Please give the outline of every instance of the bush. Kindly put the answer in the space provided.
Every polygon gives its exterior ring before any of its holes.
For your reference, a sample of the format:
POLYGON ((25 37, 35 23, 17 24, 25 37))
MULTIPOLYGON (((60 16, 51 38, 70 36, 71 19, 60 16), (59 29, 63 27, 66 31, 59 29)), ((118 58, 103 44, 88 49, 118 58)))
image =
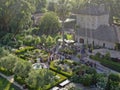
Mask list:
POLYGON ((0 57, 7 56, 9 53, 9 51, 5 50, 5 48, 4 47, 0 47, 0 57))
POLYGON ((84 86, 90 86, 92 83, 92 75, 88 74, 85 74, 82 78, 82 82, 84 86))
POLYGON ((16 76, 15 74, 14 79, 15 81, 21 85, 24 85, 25 83, 25 79, 24 79, 19 76, 16 76))
POLYGON ((3 68, 0 68, 0 72, 6 75, 6 76, 10 76, 13 75, 13 72, 11 72, 3 68))
POLYGON ((16 54, 22 54, 27 51, 29 50, 33 50, 34 48, 35 47, 25 46, 27 47, 22 47, 18 50, 15 51, 16 54))
POLYGON ((97 73, 95 69, 90 67, 86 70, 87 75, 88 74, 96 74, 97 73))
POLYGON ((107 67, 116 71, 120 72, 120 64, 111 60, 110 59, 109 53, 104 56, 106 57, 98 57, 98 55, 93 56, 92 54, 90 57, 91 59, 99 61, 101 64, 107 67))
POLYGON ((50 63, 50 69, 54 71, 63 75, 67 77, 71 77, 72 76, 72 72, 65 72, 60 69, 59 70, 56 66, 55 68, 55 62, 54 61, 50 63))
POLYGON ((101 61, 101 64, 113 70, 120 72, 120 64, 116 62, 106 60, 102 60, 104 61, 101 61))
POLYGON ((110 74, 108 77, 108 81, 106 86, 106 90, 119 90, 118 88, 116 89, 116 87, 120 87, 120 76, 117 74, 110 74))

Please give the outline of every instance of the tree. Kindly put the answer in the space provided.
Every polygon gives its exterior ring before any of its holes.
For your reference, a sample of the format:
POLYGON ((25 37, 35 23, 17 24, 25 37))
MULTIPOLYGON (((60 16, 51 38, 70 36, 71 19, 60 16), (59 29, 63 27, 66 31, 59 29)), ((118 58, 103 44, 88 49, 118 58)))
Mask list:
POLYGON ((16 56, 9 54, 8 56, 4 56, 4 57, 0 59, 0 66, 6 69, 7 70, 12 72, 14 67, 15 67, 16 62, 19 60, 16 56))
POLYGON ((50 11, 56 12, 55 11, 55 7, 56 3, 54 2, 49 2, 47 9, 50 11))
POLYGON ((28 78, 26 80, 27 85, 31 87, 32 88, 36 89, 36 90, 40 89, 38 90, 46 90, 46 85, 49 85, 53 83, 55 79, 54 74, 50 71, 46 69, 42 69, 40 70, 31 70, 31 72, 29 74, 28 78))
POLYGON ((51 35, 58 33, 59 29, 60 29, 60 25, 59 20, 57 16, 54 12, 49 12, 45 13, 45 14, 42 18, 40 24, 40 31, 39 32, 40 34, 51 35))
POLYGON ((104 90, 119 90, 120 86, 120 78, 119 74, 110 74, 108 77, 108 81, 106 87, 106 89, 104 90))
POLYGON ((14 68, 14 72, 16 76, 21 76, 19 77, 26 78, 27 77, 31 69, 31 65, 32 67, 31 63, 30 63, 26 61, 18 61, 15 66, 14 68))
POLYGON ((59 0, 56 6, 56 13, 58 14, 60 21, 61 19, 62 25, 62 35, 63 37, 62 36, 63 40, 63 46, 64 44, 64 25, 66 18, 70 15, 71 7, 70 0, 59 0))
POLYGON ((47 8, 46 10, 47 4, 47 0, 37 0, 38 3, 36 9, 36 13, 39 13, 46 12, 47 8))
POLYGON ((36 1, 34 0, 0 0, 0 14, 1 12, 0 17, 0 33, 1 33, 0 37, 1 37, 8 33, 13 33, 14 35, 13 37, 20 32, 20 30, 28 28, 31 24, 32 20, 31 19, 31 14, 35 11, 35 7, 36 1))
POLYGON ((73 14, 74 13, 80 12, 78 11, 83 8, 83 6, 84 8, 87 2, 88 4, 88 0, 71 0, 72 10, 73 14))

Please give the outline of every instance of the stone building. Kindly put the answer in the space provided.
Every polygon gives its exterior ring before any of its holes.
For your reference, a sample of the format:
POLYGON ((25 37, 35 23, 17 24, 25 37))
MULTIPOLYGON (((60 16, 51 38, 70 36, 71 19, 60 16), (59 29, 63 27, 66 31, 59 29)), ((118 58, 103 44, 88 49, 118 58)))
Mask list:
POLYGON ((81 10, 79 10, 79 11, 76 15, 76 23, 78 27, 76 31, 76 35, 75 38, 77 41, 77 42, 85 44, 90 44, 95 46, 99 46, 113 49, 115 48, 116 43, 120 43, 120 39, 119 41, 120 35, 118 35, 118 31, 114 25, 112 26, 109 25, 109 9, 105 7, 105 5, 104 4, 98 5, 94 5, 88 4, 86 7, 81 10))

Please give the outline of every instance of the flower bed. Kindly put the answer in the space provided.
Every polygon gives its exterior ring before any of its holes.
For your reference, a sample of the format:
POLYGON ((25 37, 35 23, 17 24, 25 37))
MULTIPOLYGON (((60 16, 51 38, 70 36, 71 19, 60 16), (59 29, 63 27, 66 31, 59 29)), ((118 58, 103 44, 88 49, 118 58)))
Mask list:
POLYGON ((58 60, 54 60, 56 61, 51 62, 50 67, 50 69, 65 76, 67 77, 71 77, 73 74, 73 70, 76 65, 77 67, 77 63, 72 62, 74 61, 68 60, 62 60, 64 61, 58 60))

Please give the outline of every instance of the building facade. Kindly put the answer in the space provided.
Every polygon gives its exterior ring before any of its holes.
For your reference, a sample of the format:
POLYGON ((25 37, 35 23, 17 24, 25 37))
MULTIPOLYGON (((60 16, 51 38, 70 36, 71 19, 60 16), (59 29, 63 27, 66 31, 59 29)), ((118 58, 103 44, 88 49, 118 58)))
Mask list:
POLYGON ((77 42, 85 44, 90 44, 96 46, 104 47, 107 48, 114 49, 116 45, 116 43, 120 43, 120 39, 119 41, 120 35, 119 28, 116 28, 114 25, 112 26, 109 25, 109 9, 105 7, 105 5, 104 4, 98 5, 90 5, 90 4, 84 8, 77 13, 76 16, 76 23, 78 27, 79 25, 79 28, 77 28, 75 38, 77 41, 77 42), (118 34, 119 31, 119 36, 118 34))

